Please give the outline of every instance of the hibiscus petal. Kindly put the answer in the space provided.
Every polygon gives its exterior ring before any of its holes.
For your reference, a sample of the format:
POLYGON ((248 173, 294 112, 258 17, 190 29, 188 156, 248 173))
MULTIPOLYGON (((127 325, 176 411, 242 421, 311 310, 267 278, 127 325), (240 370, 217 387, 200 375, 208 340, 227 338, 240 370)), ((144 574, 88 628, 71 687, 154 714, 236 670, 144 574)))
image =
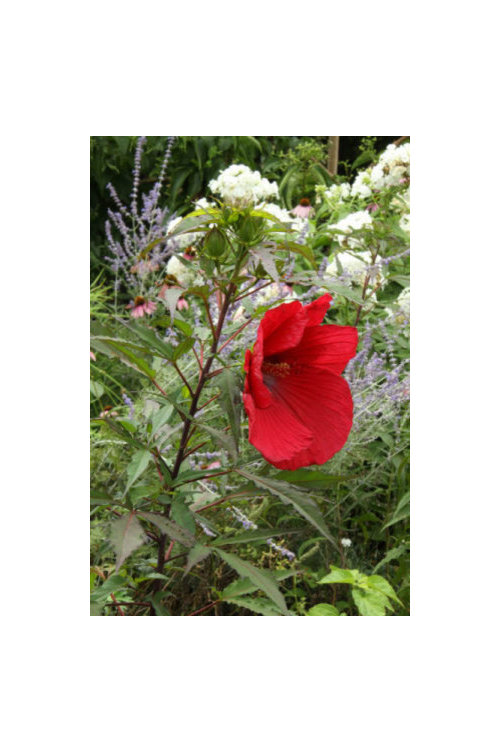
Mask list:
POLYGON ((287 406, 282 401, 272 401, 269 407, 260 410, 255 404, 251 394, 243 394, 243 401, 249 420, 249 442, 258 449, 267 461, 274 465, 279 462, 284 461, 306 449, 313 439, 311 431, 303 424, 297 418, 287 406))
POLYGON ((340 375, 346 366, 349 360, 355 356, 358 339, 358 333, 355 327, 331 325, 316 326, 309 326, 305 329, 303 337, 299 344, 282 355, 280 360, 292 364, 301 364, 321 368, 325 368, 336 374, 340 375))
POLYGON ((304 308, 298 300, 291 303, 282 304, 276 308, 267 311, 262 320, 259 327, 259 333, 262 334, 264 346, 264 357, 267 358, 274 354, 281 352, 298 344, 302 337, 306 324, 306 318, 304 314, 304 308))
MULTIPOLYGON (((306 447, 278 461, 269 460, 279 469, 292 470, 313 464, 323 464, 344 446, 352 426, 353 405, 349 386, 343 378, 329 371, 304 367, 299 372, 278 380, 272 390, 273 402, 281 402, 284 409, 282 415, 288 409, 297 419, 301 425, 309 429, 313 437, 312 442, 306 447)), ((286 430, 281 426, 279 430, 284 435, 286 430)))
POLYGON ((332 297, 331 295, 327 293, 317 299, 308 305, 304 306, 303 310, 307 318, 307 327, 320 324, 323 320, 325 315, 329 308, 332 297))

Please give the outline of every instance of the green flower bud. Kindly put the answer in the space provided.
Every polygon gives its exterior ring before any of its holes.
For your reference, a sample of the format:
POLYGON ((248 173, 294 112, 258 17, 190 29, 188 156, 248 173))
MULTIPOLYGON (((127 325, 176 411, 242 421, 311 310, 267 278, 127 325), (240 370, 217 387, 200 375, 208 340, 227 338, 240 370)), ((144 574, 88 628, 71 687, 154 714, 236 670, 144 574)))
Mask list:
POLYGON ((245 216, 240 219, 237 226, 237 234, 239 239, 245 244, 250 245, 257 243, 262 239, 262 232, 264 224, 263 219, 259 217, 245 216))
POLYGON ((218 259, 224 256, 228 248, 228 244, 225 235, 218 227, 210 229, 205 238, 203 249, 206 255, 211 258, 218 259))

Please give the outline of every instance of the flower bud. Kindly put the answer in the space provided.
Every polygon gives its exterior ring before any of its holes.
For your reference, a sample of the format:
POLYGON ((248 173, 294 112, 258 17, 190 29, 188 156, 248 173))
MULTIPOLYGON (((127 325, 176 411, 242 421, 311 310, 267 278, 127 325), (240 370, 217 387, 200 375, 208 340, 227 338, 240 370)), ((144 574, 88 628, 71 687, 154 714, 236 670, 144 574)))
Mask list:
POLYGON ((226 238, 223 232, 218 227, 213 227, 206 235, 203 248, 206 255, 210 258, 219 259, 223 257, 228 247, 226 238))
POLYGON ((238 237, 244 244, 251 245, 257 243, 262 239, 262 232, 264 224, 263 219, 259 217, 245 216, 239 220, 236 230, 238 237))

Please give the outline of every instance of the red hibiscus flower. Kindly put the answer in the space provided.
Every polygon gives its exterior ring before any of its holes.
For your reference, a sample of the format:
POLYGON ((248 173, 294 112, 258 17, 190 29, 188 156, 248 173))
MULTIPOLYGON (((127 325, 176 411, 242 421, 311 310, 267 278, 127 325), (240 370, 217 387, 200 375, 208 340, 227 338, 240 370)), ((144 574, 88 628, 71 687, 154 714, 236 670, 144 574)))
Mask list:
POLYGON ((253 352, 247 350, 245 360, 246 377, 243 398, 245 409, 249 419, 249 440, 272 465, 281 469, 292 470, 313 464, 323 464, 342 448, 346 441, 352 425, 353 404, 349 387, 341 374, 349 360, 355 355, 358 336, 355 327, 331 325, 320 326, 331 301, 331 296, 326 294, 310 304, 303 306, 300 302, 284 303, 266 313, 260 324, 253 352))

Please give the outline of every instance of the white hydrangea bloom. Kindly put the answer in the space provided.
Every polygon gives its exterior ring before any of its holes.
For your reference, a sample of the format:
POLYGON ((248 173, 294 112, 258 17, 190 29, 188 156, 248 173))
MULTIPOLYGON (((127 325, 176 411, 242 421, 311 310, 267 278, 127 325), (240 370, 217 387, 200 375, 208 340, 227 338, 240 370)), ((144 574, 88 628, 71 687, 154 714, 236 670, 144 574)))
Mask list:
POLYGON ((330 277, 337 277, 341 276, 338 270, 339 263, 342 271, 348 278, 349 283, 353 282, 357 284, 363 284, 367 273, 367 269, 371 264, 371 255, 367 250, 356 254, 352 254, 348 252, 344 252, 337 254, 331 263, 325 268, 325 276, 330 277))
POLYGON ((177 256, 171 256, 167 263, 166 270, 167 274, 175 276, 181 286, 186 287, 193 285, 196 281, 196 272, 187 265, 183 263, 177 256))
POLYGON ((343 234, 336 234, 336 238, 340 243, 350 248, 359 248, 362 244, 359 239, 350 237, 353 230, 358 230, 363 228, 372 226, 373 222, 371 214, 365 210, 352 213, 345 217, 337 223, 328 226, 328 229, 333 230, 341 231, 343 234))
POLYGON ((331 187, 324 191, 324 197, 328 200, 334 202, 342 203, 344 199, 349 198, 351 191, 351 187, 349 183, 345 182, 343 183, 331 186, 331 187))
POLYGON ((206 209, 215 206, 214 202, 209 202, 205 197, 201 197, 203 198, 197 200, 195 203, 195 209, 197 210, 202 209, 206 209))
POLYGON ((351 194, 354 196, 358 196, 362 198, 366 198, 370 197, 372 193, 371 174, 371 170, 366 170, 359 173, 358 174, 355 179, 351 189, 351 194))
POLYGON ((237 206, 243 206, 254 205, 258 202, 279 195, 277 183, 264 179, 258 171, 252 171, 247 165, 237 164, 229 167, 220 173, 216 179, 210 181, 209 186, 210 190, 220 195, 225 202, 237 206))

